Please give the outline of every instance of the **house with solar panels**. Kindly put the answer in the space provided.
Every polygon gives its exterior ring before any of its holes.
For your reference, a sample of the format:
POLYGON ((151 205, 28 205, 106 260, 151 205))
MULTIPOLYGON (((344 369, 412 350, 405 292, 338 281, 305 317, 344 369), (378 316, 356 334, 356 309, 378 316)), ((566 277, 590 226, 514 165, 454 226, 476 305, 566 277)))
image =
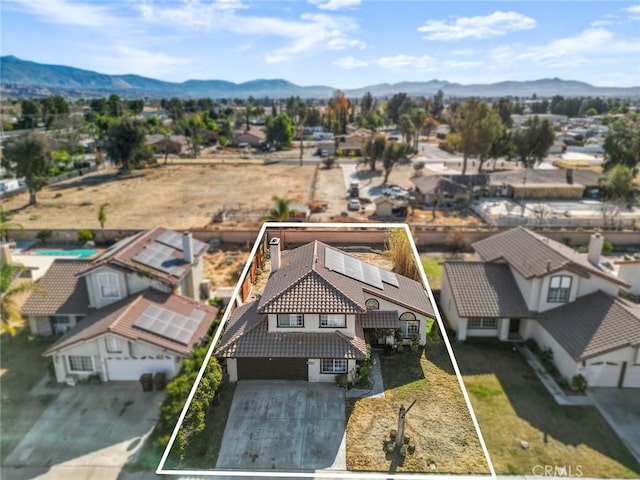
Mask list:
POLYGON ((45 296, 32 294, 21 309, 35 335, 62 335, 43 355, 53 358, 57 382, 64 382, 69 378, 84 378, 97 375, 103 381, 138 380, 143 373, 165 373, 168 379, 178 373, 183 358, 204 340, 218 310, 200 302, 200 288, 206 244, 195 239, 188 233, 181 234, 162 227, 157 227, 120 241, 92 260, 57 259, 38 282, 49 293, 45 296))
POLYGON ((357 362, 367 357, 365 333, 368 329, 391 332, 400 331, 403 343, 416 338, 421 345, 425 345, 427 326, 436 317, 424 286, 418 282, 362 261, 318 240, 290 250, 281 250, 280 238, 273 238, 269 241, 271 272, 262 294, 235 309, 228 319, 225 331, 214 353, 225 362, 230 381, 249 379, 292 379, 316 382, 334 382, 336 374, 347 374, 350 378, 355 373, 357 362))

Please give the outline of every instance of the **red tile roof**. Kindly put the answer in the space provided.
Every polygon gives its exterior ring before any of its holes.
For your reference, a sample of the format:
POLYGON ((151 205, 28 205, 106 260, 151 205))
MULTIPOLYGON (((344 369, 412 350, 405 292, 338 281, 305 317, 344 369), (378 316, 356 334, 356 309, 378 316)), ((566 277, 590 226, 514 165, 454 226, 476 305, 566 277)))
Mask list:
POLYGON ((69 346, 95 338, 107 333, 113 333, 132 340, 145 342, 184 355, 188 354, 206 335, 208 329, 218 312, 216 308, 202 304, 185 296, 161 292, 150 288, 139 294, 134 295, 95 311, 86 317, 74 328, 61 337, 57 342, 44 352, 44 356, 48 356, 69 346), (186 317, 194 317, 197 311, 205 313, 193 334, 186 345, 174 339, 168 338, 137 327, 134 324, 151 304, 155 306, 186 317))

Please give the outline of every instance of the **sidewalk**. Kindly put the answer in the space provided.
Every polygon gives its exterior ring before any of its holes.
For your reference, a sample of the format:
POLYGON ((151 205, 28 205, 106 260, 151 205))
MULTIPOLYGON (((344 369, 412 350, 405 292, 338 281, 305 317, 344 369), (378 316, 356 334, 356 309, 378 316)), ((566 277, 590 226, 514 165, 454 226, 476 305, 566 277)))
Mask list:
POLYGON ((565 395, 561 388, 557 384, 553 378, 546 370, 537 357, 524 345, 516 345, 516 347, 534 371, 542 383, 552 396, 558 405, 565 406, 587 406, 594 405, 593 399, 585 395, 579 395, 571 396, 565 395))
POLYGON ((381 372, 380 361, 379 355, 377 351, 372 351, 371 355, 374 361, 374 364, 370 373, 370 377, 373 383, 371 389, 365 389, 353 388, 347 391, 346 396, 348 398, 380 398, 385 397, 383 380, 381 372))

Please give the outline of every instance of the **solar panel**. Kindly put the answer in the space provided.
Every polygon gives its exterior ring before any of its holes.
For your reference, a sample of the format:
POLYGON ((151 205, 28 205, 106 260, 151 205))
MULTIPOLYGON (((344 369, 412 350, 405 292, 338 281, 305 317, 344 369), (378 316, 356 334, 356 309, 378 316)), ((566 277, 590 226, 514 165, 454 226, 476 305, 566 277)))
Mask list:
POLYGON ((356 280, 383 290, 381 276, 381 269, 375 266, 366 263, 333 249, 325 248, 325 267, 331 270, 356 280))
POLYGON ((388 270, 379 269, 380 277, 381 275, 381 280, 386 283, 396 287, 399 287, 399 285, 396 274, 394 272, 386 271, 388 270))
POLYGON ((205 315, 205 312, 198 310, 193 311, 189 317, 160 307, 156 305, 149 305, 136 321, 132 325, 142 330, 155 334, 182 344, 187 345, 193 336, 205 315))
POLYGON ((174 231, 167 230, 157 237, 156 241, 171 247, 180 251, 183 251, 182 235, 174 231))
POLYGON ((179 278, 185 271, 187 266, 182 257, 174 257, 175 249, 169 246, 160 243, 154 242, 133 257, 133 260, 144 265, 173 275, 179 278))

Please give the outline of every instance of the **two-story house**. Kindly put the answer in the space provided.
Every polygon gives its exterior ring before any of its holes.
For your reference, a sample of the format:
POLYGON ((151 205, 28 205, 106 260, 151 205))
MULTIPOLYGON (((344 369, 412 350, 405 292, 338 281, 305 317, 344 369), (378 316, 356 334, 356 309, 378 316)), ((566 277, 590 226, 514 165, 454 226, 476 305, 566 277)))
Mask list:
POLYGON ((570 380, 576 374, 584 375, 591 386, 640 387, 640 307, 619 297, 619 290, 630 290, 630 283, 616 275, 613 269, 604 267, 599 260, 604 238, 598 234, 592 235, 587 256, 582 255, 567 246, 519 226, 473 244, 478 261, 447 261, 444 265, 441 294, 441 309, 460 342, 471 337, 496 337, 502 340, 533 338, 543 349, 552 349, 555 364, 562 375, 570 380))
POLYGON ((57 259, 38 282, 48 294, 31 294, 22 309, 33 334, 42 335, 63 334, 43 355, 53 358, 57 382, 63 382, 70 376, 83 377, 98 374, 103 381, 122 380, 138 380, 143 373, 164 372, 169 379, 178 372, 183 358, 201 342, 217 313, 217 309, 200 303, 200 288, 206 244, 193 239, 189 233, 179 234, 160 226, 120 241, 92 260, 57 259))
POLYGON ((246 379, 301 379, 316 382, 334 382, 335 375, 345 373, 351 378, 356 369, 356 362, 366 358, 367 350, 364 332, 367 328, 382 331, 399 330, 404 340, 416 339, 421 345, 425 345, 427 325, 436 317, 424 287, 421 283, 362 261, 326 244, 315 241, 291 250, 281 250, 279 237, 270 240, 271 274, 260 297, 236 308, 228 319, 225 332, 215 351, 216 356, 225 360, 227 372, 231 381, 246 379))

